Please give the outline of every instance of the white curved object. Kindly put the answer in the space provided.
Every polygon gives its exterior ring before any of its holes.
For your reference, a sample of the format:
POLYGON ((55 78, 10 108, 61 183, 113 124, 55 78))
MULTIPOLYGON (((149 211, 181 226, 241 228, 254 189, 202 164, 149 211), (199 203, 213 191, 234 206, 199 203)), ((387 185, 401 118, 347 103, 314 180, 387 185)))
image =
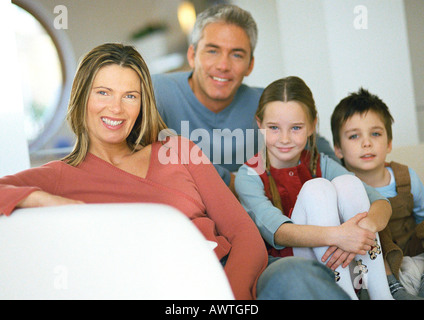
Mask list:
POLYGON ((148 204, 87 204, 55 207, 20 209, 14 211, 10 217, 0 216, 0 299, 200 299, 235 299, 223 269, 209 243, 187 217, 175 209, 164 205, 148 204))

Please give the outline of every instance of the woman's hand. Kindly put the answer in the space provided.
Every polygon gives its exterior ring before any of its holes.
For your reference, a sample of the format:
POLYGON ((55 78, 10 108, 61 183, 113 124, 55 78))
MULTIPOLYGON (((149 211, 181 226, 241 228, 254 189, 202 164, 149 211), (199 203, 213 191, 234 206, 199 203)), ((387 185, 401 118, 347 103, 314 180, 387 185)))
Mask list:
POLYGON ((50 194, 46 192, 42 191, 34 191, 27 197, 18 203, 16 207, 22 208, 39 207, 56 206, 72 204, 83 204, 84 202, 63 197, 50 194))

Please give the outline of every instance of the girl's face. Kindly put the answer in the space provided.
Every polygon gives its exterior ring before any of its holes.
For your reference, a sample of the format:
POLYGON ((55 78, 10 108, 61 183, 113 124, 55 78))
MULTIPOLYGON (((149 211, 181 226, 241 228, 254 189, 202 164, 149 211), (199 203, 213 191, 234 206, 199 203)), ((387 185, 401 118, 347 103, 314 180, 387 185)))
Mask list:
POLYGON ((267 155, 269 158, 271 166, 275 168, 285 168, 297 166, 302 152, 306 146, 308 137, 314 132, 316 121, 311 124, 302 106, 299 102, 293 101, 286 102, 274 101, 265 105, 265 110, 262 122, 257 119, 258 125, 260 129, 264 129, 266 133, 266 137, 265 141, 268 151, 267 155))
POLYGON ((340 146, 335 146, 335 153, 340 159, 344 159, 344 162, 347 169, 357 174, 366 173, 380 168, 384 168, 387 154, 391 152, 392 144, 389 140, 387 134, 384 124, 380 116, 371 110, 363 114, 355 114, 344 123, 340 130, 340 146))
POLYGON ((138 75, 133 69, 113 64, 101 68, 94 79, 87 103, 87 125, 90 142, 90 150, 98 148, 102 146, 121 145, 126 146, 126 139, 129 135, 136 121, 140 111, 141 103, 141 83, 138 75))

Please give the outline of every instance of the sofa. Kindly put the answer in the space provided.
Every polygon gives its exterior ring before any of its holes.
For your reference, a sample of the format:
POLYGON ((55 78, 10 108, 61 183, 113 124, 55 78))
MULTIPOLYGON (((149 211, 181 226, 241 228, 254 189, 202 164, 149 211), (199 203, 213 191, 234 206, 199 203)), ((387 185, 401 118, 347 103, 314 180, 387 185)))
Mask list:
POLYGON ((410 146, 395 147, 394 145, 392 152, 388 156, 388 161, 395 161, 407 165, 416 171, 424 184, 424 143, 416 145, 410 146))
POLYGON ((0 216, 0 294, 0 300, 28 299, 43 300, 95 299, 116 300, 126 299, 195 300, 233 300, 234 297, 224 271, 213 250, 213 245, 209 243, 187 217, 175 209, 164 205, 152 204, 84 204, 55 207, 16 209, 10 217, 0 216))

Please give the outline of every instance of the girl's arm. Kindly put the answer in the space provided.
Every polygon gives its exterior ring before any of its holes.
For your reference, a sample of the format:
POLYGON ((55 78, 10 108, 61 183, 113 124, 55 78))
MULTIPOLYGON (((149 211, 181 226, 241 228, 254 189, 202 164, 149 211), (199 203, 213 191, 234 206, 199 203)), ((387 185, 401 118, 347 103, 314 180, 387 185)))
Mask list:
POLYGON ((243 164, 239 169, 235 179, 235 188, 240 201, 242 205, 256 225, 260 233, 266 242, 273 247, 278 250, 284 249, 285 248, 274 241, 274 236, 279 227, 285 223, 292 223, 291 219, 284 215, 282 213, 278 208, 274 207, 272 203, 265 194, 264 187, 262 181, 255 170, 243 164))
POLYGON ((341 248, 345 251, 352 253, 364 255, 369 250, 374 243, 375 235, 371 232, 359 226, 359 224, 363 219, 367 217, 367 213, 360 213, 355 216, 341 225, 332 227, 326 227, 309 225, 285 224, 281 225, 275 234, 275 242, 283 246, 298 247, 310 247, 333 246, 341 248))
POLYGON ((254 170, 244 165, 239 170, 236 176, 236 190, 239 196, 240 201, 256 224, 265 240, 276 249, 282 249, 285 247, 304 247, 337 246, 343 248, 347 251, 363 254, 370 249, 374 241, 375 237, 373 233, 359 227, 358 223, 368 215, 366 213, 362 213, 343 224, 336 227, 325 227, 310 225, 302 225, 294 224, 289 218, 282 214, 280 210, 275 207, 265 194, 263 184, 260 178, 254 170))

